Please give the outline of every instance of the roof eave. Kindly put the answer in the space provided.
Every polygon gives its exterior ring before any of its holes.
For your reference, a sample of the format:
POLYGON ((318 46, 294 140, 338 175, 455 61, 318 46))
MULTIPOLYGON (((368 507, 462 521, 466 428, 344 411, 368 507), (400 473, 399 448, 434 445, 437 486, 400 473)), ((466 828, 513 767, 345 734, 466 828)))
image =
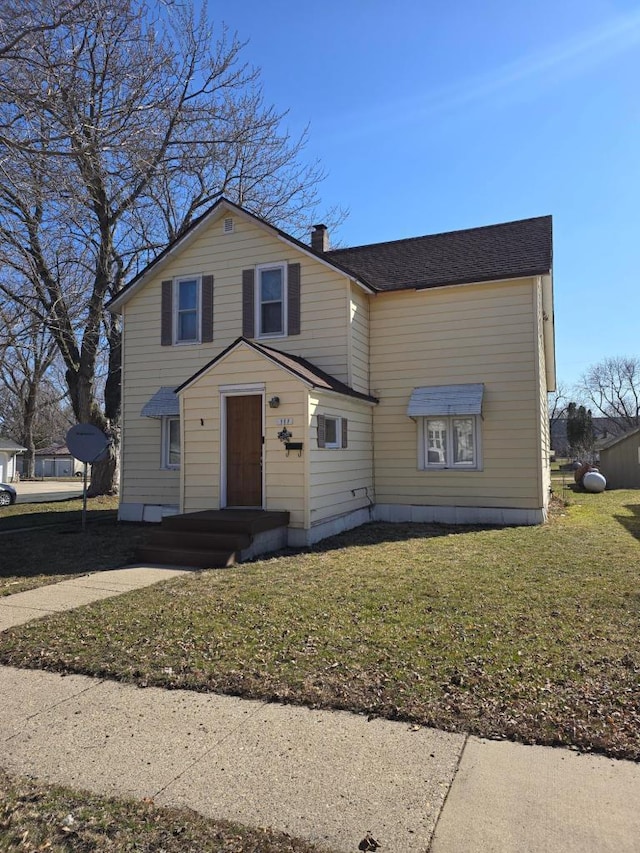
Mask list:
MULTIPOLYGON (((537 269, 534 270, 503 275, 498 278, 494 276, 478 277, 471 277, 434 284, 409 284, 396 289, 418 290, 439 289, 449 287, 456 287, 467 285, 494 283, 494 284, 533 278, 542 275, 549 274, 550 270, 543 270, 537 269)), ((382 292, 393 292, 393 289, 389 289, 382 292)))

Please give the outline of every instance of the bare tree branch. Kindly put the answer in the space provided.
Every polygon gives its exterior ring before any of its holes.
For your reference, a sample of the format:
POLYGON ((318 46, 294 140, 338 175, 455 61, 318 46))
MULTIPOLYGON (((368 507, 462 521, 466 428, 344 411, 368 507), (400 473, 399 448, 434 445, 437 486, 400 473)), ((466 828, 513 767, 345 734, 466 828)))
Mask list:
POLYGON ((116 450, 119 441, 121 321, 104 310, 105 302, 117 294, 130 276, 147 263, 169 241, 180 235, 221 193, 300 237, 317 218, 318 188, 324 174, 318 163, 303 162, 306 133, 294 140, 283 126, 285 115, 264 102, 257 70, 242 61, 243 44, 223 26, 214 30, 204 10, 196 16, 192 2, 152 4, 139 0, 26 0, 19 30, 10 30, 11 4, 0 0, 0 261, 11 274, 0 285, 1 292, 46 325, 63 360, 74 418, 96 424, 113 438, 114 453, 106 463, 93 466, 92 493, 112 492, 116 486, 116 450))
POLYGON ((619 356, 606 359, 590 367, 581 379, 579 390, 588 403, 603 416, 611 419, 613 429, 622 432, 640 426, 640 357, 619 356))

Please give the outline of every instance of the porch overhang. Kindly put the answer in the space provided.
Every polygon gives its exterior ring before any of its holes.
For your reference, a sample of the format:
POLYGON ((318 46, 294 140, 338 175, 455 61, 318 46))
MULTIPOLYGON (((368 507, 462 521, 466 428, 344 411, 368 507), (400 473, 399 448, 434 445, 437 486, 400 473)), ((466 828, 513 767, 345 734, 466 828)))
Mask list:
POLYGON ((141 416, 150 418, 179 417, 179 399, 173 387, 169 386, 163 386, 153 395, 143 407, 141 411, 141 416))
POLYGON ((407 415, 412 418, 433 416, 438 417, 447 416, 480 415, 482 411, 482 406, 484 387, 483 383, 464 384, 416 387, 412 392, 407 409, 407 415))

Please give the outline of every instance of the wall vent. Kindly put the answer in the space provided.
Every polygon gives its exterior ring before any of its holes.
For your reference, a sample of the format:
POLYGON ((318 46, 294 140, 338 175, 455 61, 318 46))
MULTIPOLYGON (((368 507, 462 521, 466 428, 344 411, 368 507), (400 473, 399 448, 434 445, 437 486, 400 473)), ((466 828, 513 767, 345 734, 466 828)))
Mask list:
POLYGON ((223 233, 226 234, 233 233, 234 229, 234 222, 233 218, 229 217, 224 219, 223 224, 223 233))

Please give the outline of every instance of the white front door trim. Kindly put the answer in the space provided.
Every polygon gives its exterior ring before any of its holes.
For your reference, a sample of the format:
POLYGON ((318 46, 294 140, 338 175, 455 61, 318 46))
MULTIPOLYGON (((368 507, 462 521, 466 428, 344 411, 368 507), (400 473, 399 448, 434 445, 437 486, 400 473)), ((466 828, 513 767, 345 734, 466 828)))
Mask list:
POLYGON ((266 509, 266 492, 265 488, 266 478, 265 441, 265 383, 259 383, 241 385, 220 385, 220 415, 221 419, 220 428, 220 509, 227 507, 227 419, 227 408, 226 401, 229 396, 261 396, 261 434, 262 438, 261 455, 262 483, 261 487, 262 495, 262 509, 266 509))

